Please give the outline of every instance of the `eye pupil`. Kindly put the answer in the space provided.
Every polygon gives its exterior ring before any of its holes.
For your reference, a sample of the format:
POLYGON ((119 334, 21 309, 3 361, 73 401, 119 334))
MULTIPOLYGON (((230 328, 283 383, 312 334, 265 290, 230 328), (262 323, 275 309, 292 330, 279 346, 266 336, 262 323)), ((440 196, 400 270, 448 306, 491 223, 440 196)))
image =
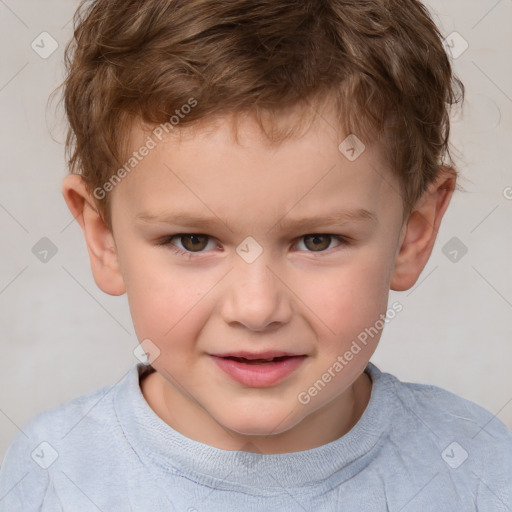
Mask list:
POLYGON ((330 244, 330 235, 312 234, 314 235, 306 235, 304 238, 305 245, 310 249, 314 251, 321 250, 325 250, 330 244), (320 243, 321 247, 316 247, 310 248, 308 242, 312 240, 313 240, 315 245, 316 244, 320 243), (318 241, 323 238, 324 239, 324 243, 318 241))
POLYGON ((200 250, 204 248, 204 246, 201 246, 201 242, 205 243, 204 242, 207 237, 206 235, 194 234, 186 234, 188 235, 183 235, 181 236, 183 245, 187 250, 200 250), (188 240, 192 240, 192 245, 190 248, 188 243, 185 242, 188 240), (198 242, 200 247, 197 247, 198 242))

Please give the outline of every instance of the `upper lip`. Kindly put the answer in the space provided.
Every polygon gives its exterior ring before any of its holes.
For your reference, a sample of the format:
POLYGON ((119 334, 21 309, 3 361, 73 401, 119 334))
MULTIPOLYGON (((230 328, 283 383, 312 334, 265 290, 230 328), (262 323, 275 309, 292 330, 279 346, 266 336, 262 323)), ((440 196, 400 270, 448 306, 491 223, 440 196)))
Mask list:
POLYGON ((282 351, 270 350, 266 351, 257 353, 245 351, 227 352, 226 353, 210 354, 217 357, 230 357, 243 358, 251 360, 260 359, 268 359, 286 356, 301 356, 305 354, 298 354, 282 351))

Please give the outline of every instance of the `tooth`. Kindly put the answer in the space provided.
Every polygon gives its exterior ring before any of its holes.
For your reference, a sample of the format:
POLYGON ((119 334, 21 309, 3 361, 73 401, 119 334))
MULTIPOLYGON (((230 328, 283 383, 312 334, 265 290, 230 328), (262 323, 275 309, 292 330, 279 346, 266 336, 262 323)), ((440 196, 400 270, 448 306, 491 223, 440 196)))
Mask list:
POLYGON ((263 362, 272 362, 275 358, 264 359, 258 358, 260 359, 254 359, 240 358, 241 360, 246 361, 250 363, 263 362))

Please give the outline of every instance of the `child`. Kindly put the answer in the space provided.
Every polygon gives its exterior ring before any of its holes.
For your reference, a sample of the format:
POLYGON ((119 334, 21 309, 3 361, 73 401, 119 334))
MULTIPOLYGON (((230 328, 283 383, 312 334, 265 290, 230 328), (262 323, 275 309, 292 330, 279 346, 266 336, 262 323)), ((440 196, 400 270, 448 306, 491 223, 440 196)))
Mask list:
POLYGON ((98 0, 78 8, 73 46, 68 47, 64 100, 70 127, 67 143, 71 172, 63 181, 63 196, 85 235, 95 282, 108 295, 127 294, 142 359, 118 383, 36 416, 10 446, 0 472, 1 511, 209 511, 469 511, 490 512, 512 510, 512 434, 497 418, 477 405, 434 386, 405 383, 369 363, 386 321, 403 309, 398 301, 388 307, 388 290, 406 291, 415 284, 431 253, 441 221, 456 187, 457 171, 442 159, 448 154, 449 108, 465 90, 453 73, 437 28, 419 0, 302 0, 98 0))

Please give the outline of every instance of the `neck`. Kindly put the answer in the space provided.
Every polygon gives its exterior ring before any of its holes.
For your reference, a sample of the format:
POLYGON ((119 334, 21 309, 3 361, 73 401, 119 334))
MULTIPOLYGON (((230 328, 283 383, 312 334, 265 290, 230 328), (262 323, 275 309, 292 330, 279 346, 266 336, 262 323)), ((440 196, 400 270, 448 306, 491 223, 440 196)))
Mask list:
POLYGON ((175 430, 187 437, 220 449, 250 451, 268 454, 288 453, 312 449, 336 440, 350 431, 360 419, 368 404, 371 395, 372 381, 364 371, 349 388, 326 405, 310 414, 299 423, 285 432, 264 436, 245 435, 230 430, 216 422, 206 411, 190 401, 187 397, 171 390, 165 379, 156 372, 145 377, 141 382, 142 393, 149 405, 158 416, 175 430), (180 411, 173 415, 172 411, 180 411))

